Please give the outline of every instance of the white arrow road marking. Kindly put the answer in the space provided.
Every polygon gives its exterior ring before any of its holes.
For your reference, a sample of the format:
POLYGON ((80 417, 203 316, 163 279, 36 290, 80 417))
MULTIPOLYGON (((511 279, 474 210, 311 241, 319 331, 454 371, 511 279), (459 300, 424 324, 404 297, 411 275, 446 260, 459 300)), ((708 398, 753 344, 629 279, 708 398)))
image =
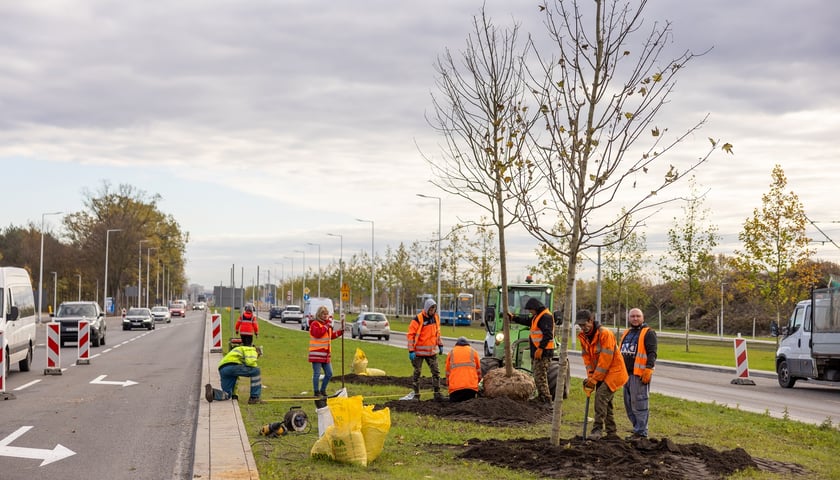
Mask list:
POLYGON ((37 383, 41 381, 42 380, 38 379, 20 386, 14 389, 16 391, 22 390, 37 383))
POLYGON ((9 446, 10 443, 34 427, 30 426, 23 426, 11 434, 0 441, 0 456, 4 456, 34 459, 43 459, 40 467, 76 454, 74 452, 58 443, 52 450, 9 446))
POLYGON ((108 375, 101 375, 90 382, 90 384, 113 385, 119 385, 124 387, 138 384, 138 383, 130 380, 126 380, 121 382, 119 381, 106 381, 102 380, 108 375))

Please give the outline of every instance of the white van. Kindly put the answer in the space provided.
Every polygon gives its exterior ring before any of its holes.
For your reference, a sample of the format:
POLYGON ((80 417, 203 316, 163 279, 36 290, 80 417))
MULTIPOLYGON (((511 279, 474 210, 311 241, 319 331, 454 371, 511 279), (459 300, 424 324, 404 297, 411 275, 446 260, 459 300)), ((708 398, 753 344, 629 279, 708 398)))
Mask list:
MULTIPOLYGON (((334 311, 333 303, 330 298, 318 297, 313 297, 305 302, 303 313, 303 319, 301 325, 301 330, 309 330, 309 323, 314 318, 317 311, 321 306, 326 306, 329 312, 330 321, 333 321, 334 311)), ((333 322, 333 327, 336 328, 335 322, 333 322)))
POLYGON ((32 365, 33 353, 36 337, 36 329, 37 317, 33 290, 28 272, 24 268, 10 267, 0 267, 0 328, 4 333, 6 348, 6 368, 8 373, 12 363, 18 363, 19 370, 23 372, 29 371, 32 365))

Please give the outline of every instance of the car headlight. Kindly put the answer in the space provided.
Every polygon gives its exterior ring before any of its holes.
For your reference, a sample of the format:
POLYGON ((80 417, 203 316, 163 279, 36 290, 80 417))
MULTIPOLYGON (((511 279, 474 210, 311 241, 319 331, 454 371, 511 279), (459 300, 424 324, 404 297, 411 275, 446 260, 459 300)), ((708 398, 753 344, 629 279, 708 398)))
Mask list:
POLYGON ((500 332, 498 333, 497 333, 495 337, 496 345, 497 345, 501 344, 504 340, 504 333, 500 332))

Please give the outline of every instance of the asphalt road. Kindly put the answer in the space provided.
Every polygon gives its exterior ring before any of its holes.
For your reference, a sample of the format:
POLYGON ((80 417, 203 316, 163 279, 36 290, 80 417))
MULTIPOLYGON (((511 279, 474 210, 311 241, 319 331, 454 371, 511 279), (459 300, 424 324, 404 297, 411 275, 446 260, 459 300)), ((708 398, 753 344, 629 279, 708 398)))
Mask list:
POLYGON ((62 375, 46 375, 45 325, 38 325, 38 343, 31 372, 19 372, 15 364, 7 380, 6 391, 17 397, 0 403, 0 476, 5 480, 41 478, 74 480, 95 478, 128 479, 191 479, 200 376, 204 329, 204 312, 188 312, 186 319, 176 318, 169 324, 158 323, 155 330, 122 331, 119 318, 109 318, 105 346, 91 348, 90 365, 75 365, 78 349, 71 344, 61 349, 62 375))
MULTIPOLYGON (((657 363, 652 388, 653 392, 687 400, 715 403, 755 413, 767 413, 773 417, 790 419, 818 425, 830 419, 834 426, 840 425, 840 386, 816 383, 800 380, 793 389, 780 388, 774 373, 768 372, 753 372, 751 378, 756 385, 739 385, 730 383, 736 377, 734 368, 712 367, 663 361, 657 363)), ((585 372, 579 353, 570 351, 569 357, 572 378, 584 378, 585 372)), ((370 339, 363 342, 385 343, 397 347, 406 348, 405 334, 393 332, 389 341, 370 339)), ((280 324, 279 319, 271 322, 281 327, 300 330, 300 326, 294 323, 280 324)), ((483 349, 483 342, 471 341, 474 348, 481 353, 483 349)), ((454 338, 444 339, 446 352, 454 343, 454 338)), ((447 326, 442 333, 446 336, 452 330, 447 326)), ((573 388, 580 384, 573 382, 573 388)))

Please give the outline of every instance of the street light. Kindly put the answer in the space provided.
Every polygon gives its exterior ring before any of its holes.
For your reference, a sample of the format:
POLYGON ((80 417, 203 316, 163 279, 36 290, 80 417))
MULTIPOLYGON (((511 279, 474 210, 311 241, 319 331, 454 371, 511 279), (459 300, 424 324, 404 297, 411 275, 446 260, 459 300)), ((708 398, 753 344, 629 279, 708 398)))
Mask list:
POLYGON ((40 244, 40 257, 39 278, 38 301, 38 323, 42 322, 41 318, 42 304, 43 267, 44 245, 44 236, 43 234, 44 230, 45 216, 52 215, 58 215, 64 212, 57 212, 42 213, 42 219, 40 233, 41 233, 40 244))
POLYGON ((147 250, 147 267, 146 288, 145 305, 147 309, 149 305, 149 289, 150 267, 150 254, 152 250, 158 251, 157 249, 150 246, 147 250))
POLYGON ((294 252, 303 254, 302 255, 303 261, 303 282, 302 286, 303 290, 303 294, 302 297, 308 295, 307 291, 306 290, 306 272, 305 251, 303 250, 294 250, 294 252))
POLYGON ((77 274, 74 276, 78 277, 78 301, 81 301, 81 282, 82 278, 81 274, 77 274))
POLYGON ((121 229, 108 229, 106 232, 106 243, 105 266, 104 284, 103 305, 103 309, 107 315, 108 311, 107 304, 107 298, 108 264, 109 242, 109 237, 111 232, 118 232, 123 230, 121 229))
POLYGON ((720 314, 719 333, 719 337, 723 337, 723 331, 724 309, 724 286, 727 284, 722 282, 720 289, 720 314))
POLYGON ((343 236, 339 234, 327 233, 328 236, 338 237, 340 240, 340 272, 339 287, 340 293, 339 300, 339 306, 340 318, 343 322, 344 318, 343 303, 343 293, 340 292, 344 285, 343 280, 343 236))
POLYGON ((141 307, 142 279, 142 244, 150 241, 147 239, 139 241, 138 269, 138 288, 137 307, 141 307))
POLYGON ((438 200, 439 208, 438 243, 437 241, 437 296, 438 312, 442 308, 441 305, 441 231, 442 226, 441 222, 442 198, 418 193, 417 196, 419 197, 438 200))
POLYGON ((374 252, 374 220, 369 220, 361 219, 357 218, 356 220, 360 222, 367 223, 371 223, 371 296, 369 310, 371 312, 375 311, 374 302, 374 279, 375 275, 374 252))
POLYGON ((313 246, 317 246, 318 248, 318 297, 321 297, 321 274, 320 259, 320 255, 321 251, 320 244, 316 243, 308 242, 307 245, 313 246))

